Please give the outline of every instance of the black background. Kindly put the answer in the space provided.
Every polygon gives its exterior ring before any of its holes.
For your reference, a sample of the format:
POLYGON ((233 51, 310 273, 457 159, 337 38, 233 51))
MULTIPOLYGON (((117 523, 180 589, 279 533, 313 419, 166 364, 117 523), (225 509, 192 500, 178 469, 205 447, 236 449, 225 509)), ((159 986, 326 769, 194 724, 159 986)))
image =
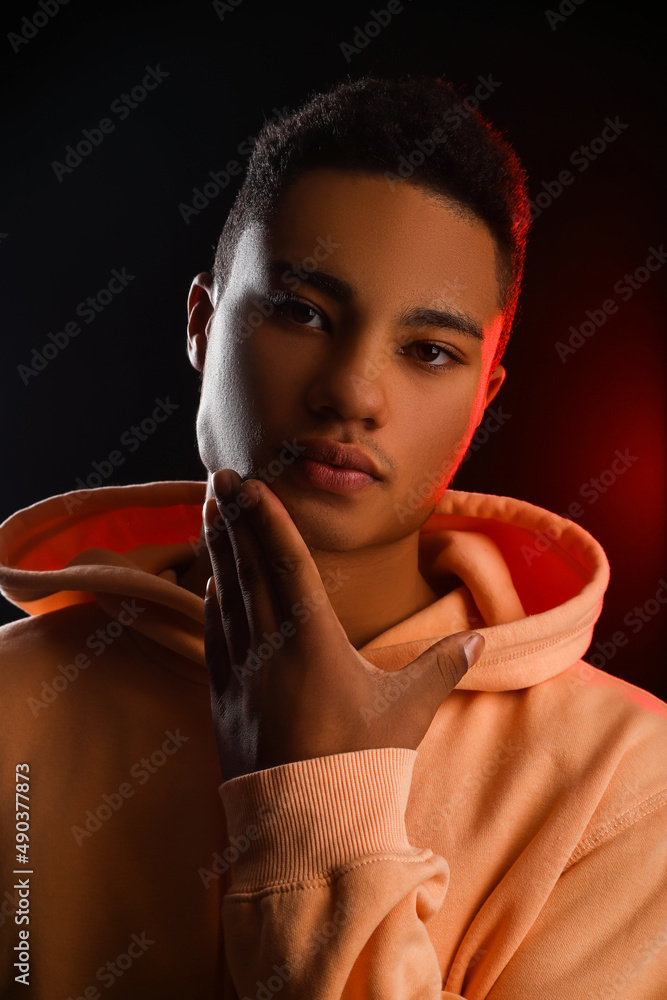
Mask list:
MULTIPOLYGON (((529 249, 521 312, 504 360, 509 376, 493 405, 509 417, 463 464, 452 488, 518 497, 562 514, 577 500, 584 509, 577 522, 602 543, 611 564, 611 582, 590 651, 606 670, 667 699, 664 669, 665 605, 635 634, 622 619, 657 594, 665 577, 664 283, 659 271, 624 303, 613 286, 667 239, 663 212, 664 158, 661 129, 664 106, 661 35, 649 3, 611 4, 598 0, 561 3, 564 13, 552 27, 543 4, 406 2, 387 26, 347 61, 341 49, 384 3, 264 4, 243 0, 220 17, 212 3, 92 4, 71 0, 15 52, 8 37, 42 9, 35 0, 5 9, 1 39, 7 98, 2 197, 3 488, 0 494, 0 519, 45 497, 76 489, 113 450, 120 448, 125 459, 103 485, 204 478, 194 433, 199 381, 185 354, 186 297, 193 274, 210 268, 214 246, 240 177, 186 223, 179 208, 232 158, 247 163, 238 146, 278 108, 298 106, 310 92, 368 71, 395 77, 405 72, 444 74, 467 96, 482 76, 501 83, 480 109, 512 142, 527 168, 533 199, 566 168, 575 178, 535 219, 529 249), (554 346, 611 297, 620 307, 575 353, 562 362, 554 346), (116 129, 59 182, 51 165, 107 116, 116 129), (83 331, 25 385, 19 366, 33 364, 32 352, 73 319, 83 331), (76 304, 106 286, 115 267, 135 277, 89 325, 76 316, 76 304), (147 66, 158 66, 169 75, 124 121, 109 111, 114 100, 140 83, 147 66), (133 454, 119 444, 123 432, 150 415, 159 397, 179 407, 133 454), (607 116, 628 126, 583 172, 569 161, 574 151, 600 136, 607 116), (637 458, 594 504, 580 495, 581 486, 611 467, 617 449, 637 458), (627 646, 608 644, 619 629, 628 635, 627 646)), ((3 601, 3 621, 23 614, 3 601)))

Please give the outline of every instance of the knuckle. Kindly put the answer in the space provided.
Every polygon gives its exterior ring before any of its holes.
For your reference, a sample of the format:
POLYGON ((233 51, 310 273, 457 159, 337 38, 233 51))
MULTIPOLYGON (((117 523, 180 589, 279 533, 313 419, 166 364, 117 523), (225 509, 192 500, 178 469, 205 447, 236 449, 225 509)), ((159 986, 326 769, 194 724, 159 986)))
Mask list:
POLYGON ((225 608, 221 612, 221 619, 222 627, 226 634, 228 632, 232 633, 234 628, 235 623, 238 623, 238 610, 228 603, 225 608))
POLYGON ((214 515, 205 524, 205 533, 211 541, 217 540, 223 533, 227 535, 227 525, 223 516, 217 508, 214 515))
POLYGON ((287 554, 278 553, 270 555, 269 563, 271 571, 276 577, 292 578, 298 575, 301 569, 301 561, 287 554))
POLYGON ((229 531, 227 519, 224 516, 218 509, 216 512, 212 520, 211 524, 216 533, 216 537, 227 535, 229 531))
POLYGON ((450 653, 443 650, 436 653, 436 663, 440 674, 448 690, 452 690, 460 680, 463 673, 459 664, 454 656, 450 653))
POLYGON ((250 589, 259 582, 260 573, 256 562, 246 556, 242 556, 237 558, 236 562, 237 574, 245 589, 250 589))

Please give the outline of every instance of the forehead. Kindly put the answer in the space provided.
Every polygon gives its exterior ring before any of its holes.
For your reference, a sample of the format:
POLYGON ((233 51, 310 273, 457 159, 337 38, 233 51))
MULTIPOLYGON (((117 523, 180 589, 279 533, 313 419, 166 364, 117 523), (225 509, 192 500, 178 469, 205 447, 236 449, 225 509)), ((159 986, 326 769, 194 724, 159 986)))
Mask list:
POLYGON ((390 182, 383 176, 318 167, 300 176, 283 192, 266 235, 268 255, 296 261, 314 255, 323 244, 332 247, 326 260, 317 254, 321 269, 346 280, 362 293, 381 296, 384 301, 402 304, 414 298, 440 300, 471 313, 484 327, 494 322, 500 313, 496 242, 486 224, 454 201, 406 181, 390 182))

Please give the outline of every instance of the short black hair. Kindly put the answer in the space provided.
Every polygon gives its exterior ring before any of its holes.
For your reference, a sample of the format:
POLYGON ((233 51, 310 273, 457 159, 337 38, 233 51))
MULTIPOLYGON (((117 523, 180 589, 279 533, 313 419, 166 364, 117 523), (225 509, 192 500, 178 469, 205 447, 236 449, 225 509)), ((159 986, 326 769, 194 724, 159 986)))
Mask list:
POLYGON ((397 181, 401 178, 435 193, 454 199, 487 224, 496 241, 500 298, 505 318, 492 368, 498 363, 504 352, 515 315, 522 278, 530 218, 526 173, 512 147, 486 119, 442 77, 406 76, 393 80, 366 75, 354 80, 349 79, 322 93, 312 93, 304 104, 286 116, 264 124, 255 141, 245 177, 218 240, 212 271, 219 292, 225 289, 238 240, 251 221, 268 224, 286 187, 309 169, 324 167, 355 170, 397 181))

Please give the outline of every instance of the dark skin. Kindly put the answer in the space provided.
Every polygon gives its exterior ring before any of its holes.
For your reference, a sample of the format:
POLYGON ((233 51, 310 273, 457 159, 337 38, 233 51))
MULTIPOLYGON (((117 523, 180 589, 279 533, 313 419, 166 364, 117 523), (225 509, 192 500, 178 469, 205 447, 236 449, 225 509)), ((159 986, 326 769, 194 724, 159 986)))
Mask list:
POLYGON ((319 168, 300 177, 283 195, 271 229, 253 227, 242 234, 225 294, 220 295, 208 273, 194 278, 189 297, 188 349, 192 364, 204 374, 197 426, 200 455, 210 474, 204 520, 205 544, 179 582, 201 596, 212 573, 205 606, 205 634, 215 728, 225 780, 253 771, 318 756, 388 746, 417 749, 441 703, 468 668, 461 632, 440 641, 391 678, 402 679, 401 694, 382 713, 364 714, 390 679, 357 651, 373 637, 438 599, 418 569, 419 529, 439 501, 506 374, 502 366, 491 367, 502 324, 494 240, 486 225, 453 203, 405 182, 390 187, 383 177, 319 168), (374 459, 383 476, 362 492, 342 495, 303 482, 289 463, 260 478, 285 441, 317 435, 358 444, 374 459), (314 268, 350 285, 346 299, 315 283, 312 271, 271 271, 270 261, 313 262, 316 247, 324 247, 314 268), (298 301, 271 305, 246 337, 236 336, 253 307, 279 288, 298 301), (434 323, 434 309, 466 321, 434 323), (267 644, 263 634, 283 636, 279 649, 267 644), (253 485, 261 498, 255 507, 247 506, 253 485), (223 517, 232 502, 239 516, 223 517), (431 311, 407 319, 418 306, 431 311))

